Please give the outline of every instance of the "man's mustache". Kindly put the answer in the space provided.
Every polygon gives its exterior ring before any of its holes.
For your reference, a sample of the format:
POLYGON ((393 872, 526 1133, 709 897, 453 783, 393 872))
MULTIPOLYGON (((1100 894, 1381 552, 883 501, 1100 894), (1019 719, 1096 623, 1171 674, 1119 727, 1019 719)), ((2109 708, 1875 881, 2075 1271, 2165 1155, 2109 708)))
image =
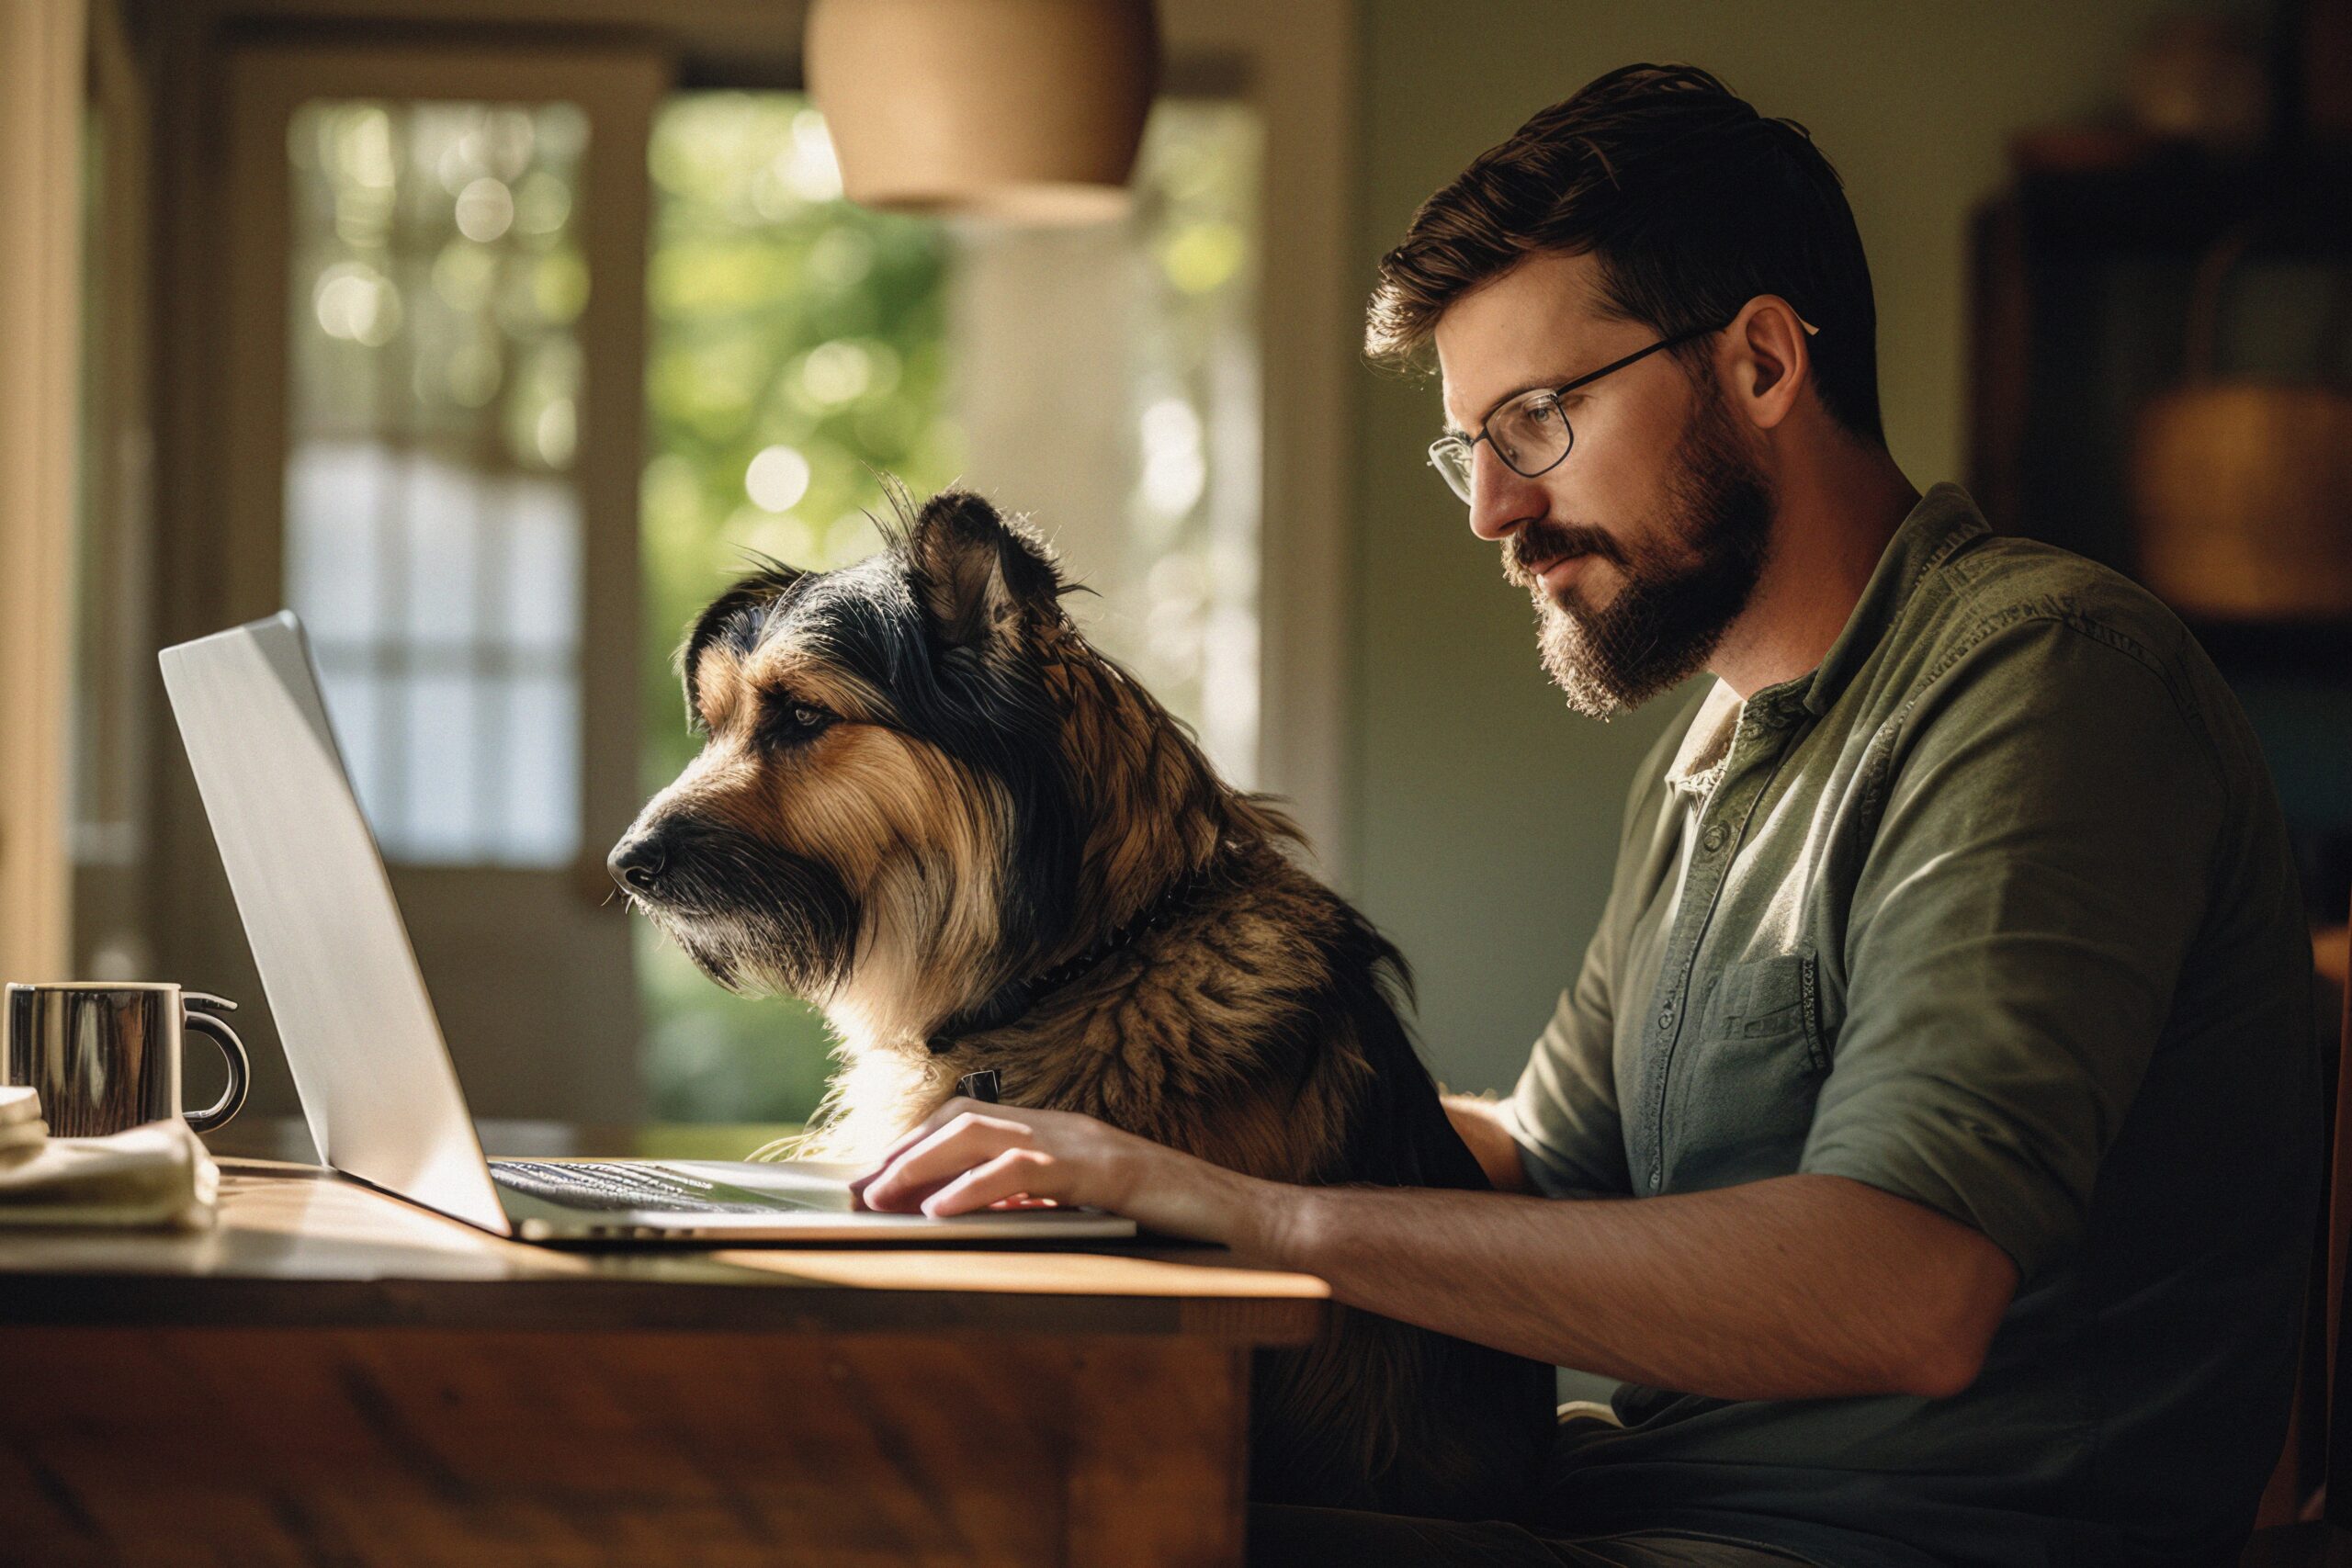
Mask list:
POLYGON ((1563 558, 1589 554, 1624 565, 1623 554, 1615 540, 1600 528, 1587 525, 1566 525, 1546 521, 1529 524, 1507 538, 1503 547, 1505 576, 1515 587, 1533 588, 1541 572, 1563 558))

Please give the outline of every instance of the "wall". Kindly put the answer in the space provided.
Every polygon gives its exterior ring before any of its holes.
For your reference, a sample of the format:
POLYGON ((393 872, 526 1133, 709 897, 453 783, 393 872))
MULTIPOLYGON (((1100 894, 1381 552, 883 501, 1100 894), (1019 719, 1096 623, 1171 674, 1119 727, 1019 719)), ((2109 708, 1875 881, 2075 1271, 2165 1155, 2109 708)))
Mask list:
MULTIPOLYGON (((2166 0, 2079 0, 2064 7, 2000 0, 1962 7, 1806 0, 1767 6, 1725 3, 1602 5, 1542 0, 1485 0, 1442 8, 1405 0, 1365 0, 1359 97, 1364 164, 1358 223, 1360 296, 1421 200, 1534 111, 1611 68, 1635 61, 1686 62, 1711 69, 1762 111, 1804 123, 1843 176, 1876 279, 1883 404, 1891 451, 1917 487, 1964 475, 1965 222, 1972 205, 2004 182, 2006 138, 2027 126, 2096 115, 2114 96, 2126 53, 2154 17, 2183 7, 2166 0)), ((1525 594, 1502 583, 1493 547, 1478 544, 1421 454, 1441 423, 1435 382, 1408 382, 1365 368, 1360 373, 1353 644, 1353 891, 1417 966, 1422 1034, 1434 1067, 1455 1089, 1508 1089, 1599 919, 1631 770, 1680 701, 1668 698, 1609 727, 1569 715, 1539 671, 1525 594)))

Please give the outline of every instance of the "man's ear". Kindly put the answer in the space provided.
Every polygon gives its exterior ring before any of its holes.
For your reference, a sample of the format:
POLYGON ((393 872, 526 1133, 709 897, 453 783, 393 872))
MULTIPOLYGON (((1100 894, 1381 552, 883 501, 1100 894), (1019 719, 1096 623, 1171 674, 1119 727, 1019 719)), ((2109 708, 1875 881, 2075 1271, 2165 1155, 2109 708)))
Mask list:
POLYGON ((1062 588, 1048 546, 1025 525, 1006 522, 985 499, 964 490, 949 490, 933 496, 922 508, 909 531, 905 548, 911 583, 940 643, 949 649, 974 647, 1013 630, 1025 616, 1052 608, 1062 588))

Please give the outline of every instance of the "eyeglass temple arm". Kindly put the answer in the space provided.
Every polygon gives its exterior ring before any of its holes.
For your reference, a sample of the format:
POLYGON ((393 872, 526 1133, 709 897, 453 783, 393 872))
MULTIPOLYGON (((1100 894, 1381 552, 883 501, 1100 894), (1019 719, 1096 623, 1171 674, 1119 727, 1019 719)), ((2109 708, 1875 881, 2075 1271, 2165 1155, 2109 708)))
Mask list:
MULTIPOLYGON (((1697 329, 1659 341, 1554 389, 1555 396, 1576 389, 1632 364, 1649 355, 1727 328, 1733 321, 1727 321, 1712 328, 1697 329)), ((1436 446, 1452 443, 1466 449, 1487 438, 1484 420, 1476 434, 1447 433, 1432 443, 1430 461, 1434 463, 1436 446)), ((1798 315, 1799 322, 1808 335, 1817 335, 1821 329, 1798 315)))

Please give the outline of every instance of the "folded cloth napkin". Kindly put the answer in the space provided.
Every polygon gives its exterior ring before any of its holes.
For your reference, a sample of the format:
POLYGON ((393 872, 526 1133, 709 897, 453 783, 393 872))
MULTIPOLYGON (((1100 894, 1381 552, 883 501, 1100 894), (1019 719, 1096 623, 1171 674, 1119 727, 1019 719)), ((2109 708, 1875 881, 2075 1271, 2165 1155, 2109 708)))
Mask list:
POLYGON ((47 1138, 47 1124, 41 1120, 37 1094, 30 1088, 0 1086, 0 1170, 36 1155, 47 1138))
POLYGON ((0 1228, 17 1225, 85 1225, 204 1228, 212 1223, 217 1201, 218 1171, 204 1146, 185 1122, 175 1118, 151 1122, 104 1137, 51 1138, 36 1113, 28 1118, 10 1100, 31 1091, 0 1088, 0 1228))

